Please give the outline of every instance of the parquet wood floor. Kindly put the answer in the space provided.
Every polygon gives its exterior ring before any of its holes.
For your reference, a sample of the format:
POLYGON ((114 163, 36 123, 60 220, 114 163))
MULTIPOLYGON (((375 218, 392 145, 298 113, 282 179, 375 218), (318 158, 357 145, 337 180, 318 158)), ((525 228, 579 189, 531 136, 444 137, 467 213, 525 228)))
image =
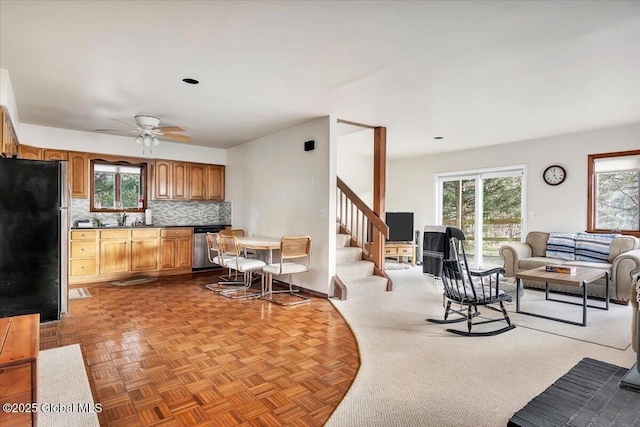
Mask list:
POLYGON ((40 341, 42 350, 78 343, 82 350, 94 401, 102 404, 103 410, 99 415, 100 424, 106 426, 322 426, 351 386, 360 364, 356 342, 346 322, 327 300, 315 297, 309 304, 284 307, 260 300, 234 301, 223 298, 206 289, 203 285, 216 281, 214 272, 160 278, 152 283, 123 287, 102 283, 77 285, 87 287, 93 298, 70 301, 70 311, 61 321, 41 324, 40 341))

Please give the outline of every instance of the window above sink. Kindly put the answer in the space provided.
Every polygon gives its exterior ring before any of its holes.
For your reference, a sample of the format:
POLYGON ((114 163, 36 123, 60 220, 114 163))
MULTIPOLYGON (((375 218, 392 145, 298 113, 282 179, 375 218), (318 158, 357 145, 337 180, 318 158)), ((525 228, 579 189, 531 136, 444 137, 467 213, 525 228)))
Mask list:
POLYGON ((143 211, 146 207, 147 198, 145 193, 146 185, 146 163, 134 164, 123 161, 113 162, 94 158, 91 162, 90 185, 90 212, 110 212, 143 211))

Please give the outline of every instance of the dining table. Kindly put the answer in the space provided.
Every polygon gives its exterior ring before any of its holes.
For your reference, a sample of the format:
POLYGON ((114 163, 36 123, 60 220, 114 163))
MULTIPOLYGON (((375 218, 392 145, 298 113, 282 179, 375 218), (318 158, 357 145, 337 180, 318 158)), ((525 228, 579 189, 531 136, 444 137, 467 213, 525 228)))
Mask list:
MULTIPOLYGON (((250 249, 256 251, 267 251, 267 258, 266 263, 268 265, 273 263, 273 250, 280 250, 281 239, 267 236, 242 236, 240 237, 236 237, 238 245, 243 248, 250 249)), ((268 296, 273 294, 273 279, 271 280, 265 280, 262 284, 262 288, 263 296, 268 296)))

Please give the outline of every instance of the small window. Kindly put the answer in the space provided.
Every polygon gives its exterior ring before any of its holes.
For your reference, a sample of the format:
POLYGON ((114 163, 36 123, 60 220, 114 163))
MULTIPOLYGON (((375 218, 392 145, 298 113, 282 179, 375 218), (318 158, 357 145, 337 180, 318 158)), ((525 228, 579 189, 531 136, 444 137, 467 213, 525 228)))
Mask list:
POLYGON ((589 155, 589 196, 588 231, 593 232, 612 232, 611 231, 640 236, 640 211, 639 207, 640 195, 640 150, 623 152, 589 155))
POLYGON ((145 180, 146 164, 132 164, 124 162, 109 162, 101 160, 91 160, 91 211, 110 212, 142 210, 146 207, 145 187, 145 180))

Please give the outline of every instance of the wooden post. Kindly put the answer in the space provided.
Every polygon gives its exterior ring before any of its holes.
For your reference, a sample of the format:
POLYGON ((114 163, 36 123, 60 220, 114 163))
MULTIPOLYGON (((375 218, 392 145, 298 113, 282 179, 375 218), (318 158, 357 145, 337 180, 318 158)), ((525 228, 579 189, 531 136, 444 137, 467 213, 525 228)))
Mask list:
MULTIPOLYGON (((372 211, 376 214, 384 221, 385 209, 386 175, 386 127, 376 127, 374 130, 374 160, 373 175, 374 179, 373 186, 373 204, 372 211)), ((374 233, 373 238, 373 254, 374 262, 379 265, 381 270, 384 271, 384 250, 385 238, 378 233, 374 233)))

